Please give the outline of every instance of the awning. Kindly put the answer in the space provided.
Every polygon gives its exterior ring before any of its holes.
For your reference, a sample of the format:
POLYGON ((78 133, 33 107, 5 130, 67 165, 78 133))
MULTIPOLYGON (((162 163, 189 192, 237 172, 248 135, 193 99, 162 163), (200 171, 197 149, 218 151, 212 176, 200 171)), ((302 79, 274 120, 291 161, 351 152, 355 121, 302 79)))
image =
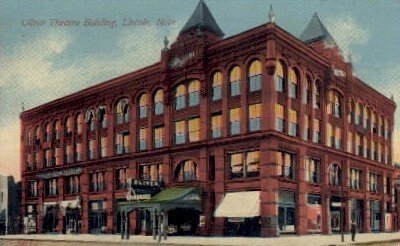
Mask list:
POLYGON ((247 218, 256 217, 260 215, 259 211, 260 209, 260 191, 248 191, 246 192, 229 192, 225 194, 225 195, 217 207, 214 214, 215 217, 240 218, 247 218))

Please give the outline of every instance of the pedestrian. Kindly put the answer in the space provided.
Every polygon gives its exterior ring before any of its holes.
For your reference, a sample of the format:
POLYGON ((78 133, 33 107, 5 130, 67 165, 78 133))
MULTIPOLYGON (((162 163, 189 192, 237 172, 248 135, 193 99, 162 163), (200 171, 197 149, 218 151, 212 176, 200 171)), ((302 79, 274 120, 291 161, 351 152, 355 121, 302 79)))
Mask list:
POLYGON ((352 221, 350 231, 351 231, 352 241, 355 241, 356 229, 356 225, 355 221, 352 221))

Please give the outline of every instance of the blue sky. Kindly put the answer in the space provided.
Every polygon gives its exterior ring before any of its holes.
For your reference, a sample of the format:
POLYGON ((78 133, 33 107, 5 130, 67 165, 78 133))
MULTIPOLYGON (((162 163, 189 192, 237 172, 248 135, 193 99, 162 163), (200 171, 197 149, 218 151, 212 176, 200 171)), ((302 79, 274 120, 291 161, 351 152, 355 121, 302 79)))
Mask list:
MULTIPOLYGON (((21 111, 21 102, 28 109, 87 87, 158 61, 163 44, 163 37, 167 36, 172 42, 197 5, 198 0, 133 0, 107 1, 103 0, 73 1, 22 1, 0 0, 0 173, 17 175, 19 170, 19 125, 18 116, 21 111), (106 27, 84 27, 85 18, 115 20, 119 26, 114 28, 106 27), (72 20, 81 21, 81 25, 74 27, 50 27, 50 19, 72 20), (136 19, 149 21, 151 26, 122 27, 123 19, 136 19), (46 24, 41 27, 23 27, 22 22, 29 19, 46 20, 46 24), (173 20, 173 25, 157 26, 158 18, 173 20)), ((321 19, 344 52, 352 55, 356 75, 388 97, 393 93, 397 103, 400 96, 400 89, 398 85, 400 73, 400 2, 395 0, 370 1, 330 0, 282 0, 278 1, 266 0, 205 0, 227 37, 268 22, 269 5, 272 4, 276 14, 276 24, 298 37, 311 18, 314 12, 318 12, 321 19)), ((395 143, 399 143, 400 124, 397 124, 394 139, 395 143)), ((400 151, 396 151, 395 160, 400 161, 400 151)), ((400 113, 396 113, 396 121, 400 122, 400 113)))

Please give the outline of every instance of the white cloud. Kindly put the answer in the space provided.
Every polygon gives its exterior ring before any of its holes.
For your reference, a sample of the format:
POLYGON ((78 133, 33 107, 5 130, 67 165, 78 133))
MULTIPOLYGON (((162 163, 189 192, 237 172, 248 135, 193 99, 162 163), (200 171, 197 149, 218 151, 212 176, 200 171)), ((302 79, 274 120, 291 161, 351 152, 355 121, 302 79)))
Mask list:
MULTIPOLYGON (((368 41, 370 37, 370 34, 368 30, 364 28, 358 23, 356 19, 348 14, 339 14, 334 17, 329 18, 326 23, 327 23, 327 28, 341 49, 346 59, 353 46, 361 45, 365 45, 368 41)), ((360 58, 352 54, 352 59, 355 63, 360 58)))

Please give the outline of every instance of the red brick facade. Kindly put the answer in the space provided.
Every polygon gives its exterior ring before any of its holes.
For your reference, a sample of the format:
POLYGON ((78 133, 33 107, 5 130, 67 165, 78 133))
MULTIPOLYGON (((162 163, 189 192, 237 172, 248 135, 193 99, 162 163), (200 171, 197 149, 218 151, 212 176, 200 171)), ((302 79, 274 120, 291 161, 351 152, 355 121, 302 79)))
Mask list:
MULTIPOLYGON (((217 205, 226 192, 241 191, 260 191, 260 236, 274 236, 286 231, 301 234, 313 232, 330 233, 337 225, 337 198, 344 197, 344 229, 349 232, 352 216, 360 216, 360 230, 366 232, 376 229, 381 231, 398 230, 399 224, 397 217, 398 206, 393 182, 397 177, 392 161, 392 146, 391 135, 393 131, 395 103, 353 76, 350 64, 343 61, 336 48, 327 48, 321 40, 308 45, 289 34, 274 23, 268 23, 223 40, 209 30, 183 31, 171 48, 162 50, 160 62, 27 111, 21 114, 21 161, 22 183, 22 214, 28 216, 28 205, 33 205, 38 232, 43 232, 44 211, 52 202, 73 201, 77 196, 81 198, 79 213, 79 233, 89 233, 90 210, 98 209, 99 204, 91 206, 91 201, 104 200, 105 227, 99 229, 107 233, 117 233, 117 199, 124 200, 127 190, 117 182, 120 168, 126 168, 126 177, 140 178, 141 164, 161 164, 162 168, 154 169, 167 187, 182 186, 202 187, 203 192, 203 212, 206 224, 197 231, 205 235, 222 235, 226 226, 226 219, 212 217, 217 205), (245 165, 237 178, 231 178, 233 161, 232 153, 259 151, 254 175, 246 177, 243 170, 251 167, 245 165), (183 182, 178 166, 188 160, 194 162, 194 176, 183 182), (254 92, 250 90, 250 67, 253 61, 259 61, 259 84, 255 82, 254 92), (222 72, 221 97, 213 100, 213 77, 217 71, 222 72), (177 111, 177 86, 185 84, 185 107, 177 111), (221 137, 213 138, 211 117, 219 114, 221 137), (67 188, 68 176, 74 176, 66 170, 79 176, 78 190, 70 192, 67 188), (176 121, 187 120, 182 132, 185 143, 177 144, 176 121), (163 90, 162 113, 156 114, 155 96, 158 90, 163 90), (230 80, 231 70, 238 65, 240 70, 237 81, 230 80), (293 205, 283 206, 281 197, 294 197, 293 205), (282 65, 283 91, 279 92, 278 77, 282 65), (189 88, 191 80, 198 80, 201 88, 189 88), (252 130, 249 115, 254 114, 258 118, 252 130), (52 194, 50 179, 54 177, 57 188, 52 194), (310 158, 316 159, 316 168, 310 168, 310 158), (260 104, 259 109, 253 112, 249 105, 260 104), (374 203, 369 201, 379 201, 379 210, 373 210, 374 203), (146 101, 140 105, 140 99, 144 93, 148 96, 146 101), (162 141, 162 146, 155 147, 155 138, 162 141), (68 116, 72 119, 71 129, 67 129, 68 116), (199 125, 190 122, 194 118, 199 118, 199 125), (288 217, 294 215, 293 229, 288 217), (238 134, 232 134, 232 127, 236 127, 238 134), (157 127, 163 127, 163 131, 155 133, 157 127), (124 98, 128 105, 118 104, 124 98), (333 174, 338 166, 338 178, 333 174), (239 95, 231 96, 237 88, 239 95), (276 120, 283 113, 283 121, 276 120), (93 131, 89 125, 92 120, 94 125, 93 131), (229 110, 235 108, 241 108, 235 112, 229 110), (240 119, 232 124, 234 117, 240 119), (200 100, 196 106, 196 95, 200 100), (237 82, 237 87, 230 82, 237 82), (103 174, 92 174, 99 171, 103 174)), ((57 209, 54 229, 60 231, 65 227, 61 210, 57 209)), ((137 213, 132 213, 130 222, 133 233, 139 233, 136 220, 137 213)))

